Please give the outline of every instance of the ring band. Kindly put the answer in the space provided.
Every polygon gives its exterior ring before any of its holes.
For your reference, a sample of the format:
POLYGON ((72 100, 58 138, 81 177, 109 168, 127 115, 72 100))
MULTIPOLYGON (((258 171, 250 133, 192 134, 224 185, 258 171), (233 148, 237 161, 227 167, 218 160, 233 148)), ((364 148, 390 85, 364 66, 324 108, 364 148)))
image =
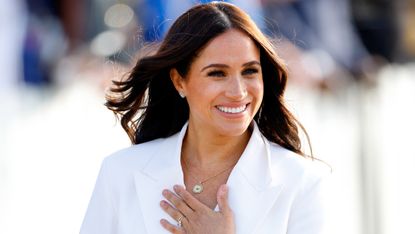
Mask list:
POLYGON ((182 220, 184 217, 185 216, 180 216, 177 221, 178 222, 177 226, 180 227, 182 226, 182 220))

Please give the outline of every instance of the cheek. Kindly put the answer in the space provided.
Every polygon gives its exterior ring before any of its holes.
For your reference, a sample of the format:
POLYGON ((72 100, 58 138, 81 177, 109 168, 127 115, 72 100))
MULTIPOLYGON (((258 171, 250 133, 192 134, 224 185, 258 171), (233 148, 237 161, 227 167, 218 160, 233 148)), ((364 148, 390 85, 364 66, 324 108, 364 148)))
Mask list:
POLYGON ((253 81, 250 85, 253 96, 260 102, 261 102, 263 98, 264 88, 263 82, 262 79, 258 79, 258 80, 253 81))
POLYGON ((206 110, 206 106, 210 106, 210 105, 212 101, 215 97, 215 95, 218 91, 218 87, 214 85, 203 83, 199 83, 197 84, 192 84, 192 85, 188 87, 190 91, 190 92, 187 98, 190 106, 195 109, 201 109, 206 110))

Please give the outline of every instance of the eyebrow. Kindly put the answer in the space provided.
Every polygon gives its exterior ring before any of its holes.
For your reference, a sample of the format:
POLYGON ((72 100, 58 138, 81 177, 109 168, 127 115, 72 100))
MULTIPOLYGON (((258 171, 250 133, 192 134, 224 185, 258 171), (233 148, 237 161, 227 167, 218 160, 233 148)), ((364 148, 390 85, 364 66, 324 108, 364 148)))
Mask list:
MULTIPOLYGON (((225 64, 218 64, 214 63, 216 64, 210 64, 201 69, 201 72, 209 68, 214 67, 228 68, 229 66, 225 64)), ((260 67, 261 63, 255 60, 253 61, 252 61, 245 63, 242 65, 243 67, 255 65, 259 65, 260 67)))

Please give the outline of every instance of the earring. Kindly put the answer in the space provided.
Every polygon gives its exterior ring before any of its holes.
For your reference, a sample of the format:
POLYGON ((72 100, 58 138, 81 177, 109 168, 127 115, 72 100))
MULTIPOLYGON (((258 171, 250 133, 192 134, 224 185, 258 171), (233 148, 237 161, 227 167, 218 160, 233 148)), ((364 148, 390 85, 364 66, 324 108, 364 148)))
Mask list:
POLYGON ((185 93, 184 95, 182 92, 179 92, 180 97, 183 98, 185 97, 185 93))

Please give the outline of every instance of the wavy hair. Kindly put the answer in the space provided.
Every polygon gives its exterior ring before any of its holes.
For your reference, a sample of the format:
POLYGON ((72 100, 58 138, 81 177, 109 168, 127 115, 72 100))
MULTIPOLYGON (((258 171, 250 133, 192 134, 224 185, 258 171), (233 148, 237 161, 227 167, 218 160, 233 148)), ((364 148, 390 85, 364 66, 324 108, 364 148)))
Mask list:
POLYGON ((284 63, 276 53, 271 42, 263 34, 248 15, 236 6, 223 2, 214 2, 198 5, 190 9, 179 17, 170 28, 159 48, 154 54, 139 59, 127 78, 121 81, 113 81, 113 86, 107 96, 106 106, 116 114, 121 120, 121 124, 133 144, 138 144, 160 138, 168 137, 180 131, 189 116, 189 108, 187 102, 179 96, 170 78, 169 72, 172 68, 176 69, 181 76, 185 77, 195 57, 209 41, 230 29, 236 29, 248 35, 259 48, 264 84, 264 97, 259 110, 254 117, 262 134, 270 141, 301 155, 308 156, 301 150, 301 141, 299 135, 299 128, 301 128, 309 141, 307 133, 301 124, 290 112, 285 106, 283 97, 287 81, 287 70, 284 63))

